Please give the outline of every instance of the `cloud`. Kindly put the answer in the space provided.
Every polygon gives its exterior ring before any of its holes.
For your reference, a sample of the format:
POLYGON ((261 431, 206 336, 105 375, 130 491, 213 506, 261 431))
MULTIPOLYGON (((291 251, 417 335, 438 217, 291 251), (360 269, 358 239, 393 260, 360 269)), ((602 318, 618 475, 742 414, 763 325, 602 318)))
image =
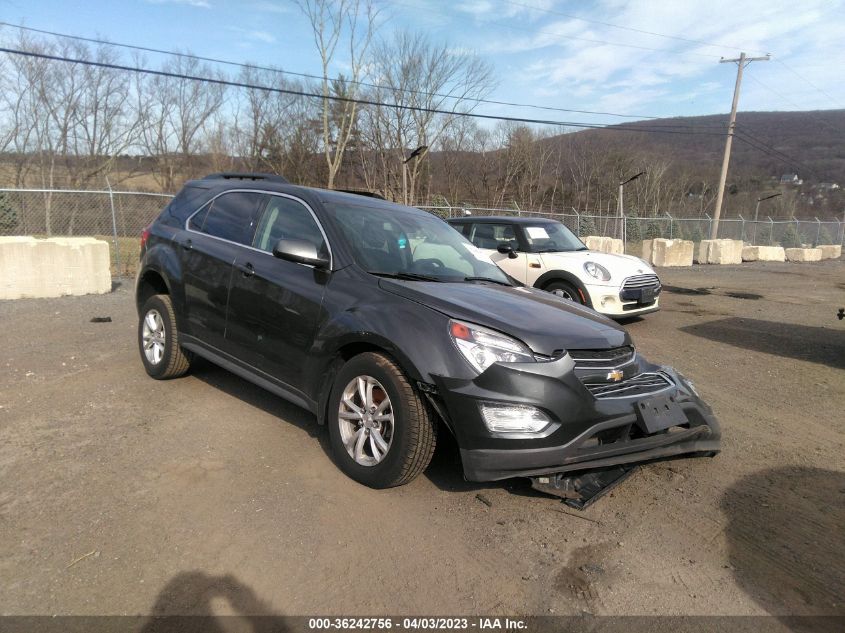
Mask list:
MULTIPOLYGON (((668 109, 695 100, 696 106, 727 110, 736 72, 726 64, 718 64, 720 56, 736 57, 742 49, 753 56, 769 52, 800 72, 801 78, 776 61, 753 63, 747 72, 756 78, 743 84, 742 109, 797 109, 786 101, 791 100, 803 108, 844 106, 845 86, 834 79, 845 60, 839 41, 845 25, 843 1, 805 0, 800 6, 789 0, 748 0, 742 11, 735 11, 735 0, 674 0, 670 10, 656 11, 650 0, 602 0, 592 5, 582 5, 578 16, 625 27, 676 36, 671 39, 547 13, 542 26, 533 28, 516 17, 509 27, 498 20, 495 36, 488 29, 479 39, 481 52, 492 58, 506 54, 512 73, 510 84, 519 86, 523 96, 533 87, 537 96, 546 98, 555 91, 575 107, 623 112, 656 104, 668 109), (761 82, 777 89, 782 98, 761 86, 761 82), (827 96, 807 83, 822 87, 827 96)), ((486 0, 472 0, 471 5, 481 12, 486 0)))
POLYGON ((151 4, 176 4, 200 8, 212 8, 208 0, 147 0, 145 1, 151 4))
POLYGON ((264 43, 276 43, 276 37, 272 34, 266 31, 254 29, 248 29, 229 25, 228 30, 238 34, 245 40, 264 43))
POLYGON ((263 12, 272 13, 291 13, 291 6, 278 2, 274 2, 271 0, 263 0, 265 1, 254 2, 250 5, 252 9, 263 12))

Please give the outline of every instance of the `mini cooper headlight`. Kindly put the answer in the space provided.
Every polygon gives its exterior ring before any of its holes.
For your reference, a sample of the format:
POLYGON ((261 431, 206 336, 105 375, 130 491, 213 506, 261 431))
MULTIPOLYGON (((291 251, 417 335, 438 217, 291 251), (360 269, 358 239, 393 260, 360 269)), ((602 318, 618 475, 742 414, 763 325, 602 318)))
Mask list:
POLYGON ((537 362, 529 348, 519 341, 515 339, 490 329, 459 321, 451 320, 449 324, 450 335, 457 348, 468 362, 480 373, 496 362, 537 362))
POLYGON ((602 281, 610 281, 611 276, 608 270, 596 262, 590 261, 584 263, 584 270, 591 276, 602 281))

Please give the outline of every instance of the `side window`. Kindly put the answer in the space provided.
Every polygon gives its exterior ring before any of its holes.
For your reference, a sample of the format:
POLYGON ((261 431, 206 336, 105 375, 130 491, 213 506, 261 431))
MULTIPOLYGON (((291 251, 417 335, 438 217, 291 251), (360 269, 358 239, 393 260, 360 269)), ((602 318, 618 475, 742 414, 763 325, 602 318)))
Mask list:
POLYGON ((210 206, 197 213, 188 224, 191 229, 203 232, 209 235, 241 244, 250 245, 252 242, 259 213, 265 196, 259 193, 245 192, 230 192, 217 197, 210 206))
POLYGON ((472 225, 469 236, 470 241, 478 247, 484 249, 495 250, 500 243, 510 243, 514 248, 518 248, 515 232, 513 226, 509 224, 476 223, 472 225))
POLYGON ((274 246, 281 239, 296 239, 305 240, 313 243, 321 255, 327 255, 328 251, 321 232, 309 210, 302 204, 292 199, 279 196, 270 196, 269 200, 256 233, 253 246, 264 251, 272 252, 274 246))

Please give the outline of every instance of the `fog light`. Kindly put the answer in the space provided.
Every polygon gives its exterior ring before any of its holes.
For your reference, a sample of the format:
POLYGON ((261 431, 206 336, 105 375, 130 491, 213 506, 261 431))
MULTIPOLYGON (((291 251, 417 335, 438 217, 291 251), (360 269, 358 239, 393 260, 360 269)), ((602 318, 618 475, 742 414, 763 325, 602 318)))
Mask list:
POLYGON ((603 307, 609 304, 614 304, 616 300, 614 296, 604 296, 601 300, 601 304, 603 307))
POLYGON ((482 417, 488 430, 495 433, 538 433, 547 427, 550 422, 549 417, 541 410, 533 406, 508 404, 480 403, 482 417))

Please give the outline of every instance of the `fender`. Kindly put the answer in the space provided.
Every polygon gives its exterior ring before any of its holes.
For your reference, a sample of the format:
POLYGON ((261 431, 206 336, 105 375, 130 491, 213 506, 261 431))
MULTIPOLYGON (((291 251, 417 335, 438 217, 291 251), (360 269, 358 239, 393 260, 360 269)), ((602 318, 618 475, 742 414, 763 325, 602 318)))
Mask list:
POLYGON ((572 284, 582 295, 586 302, 587 307, 593 308, 589 293, 584 285, 578 277, 572 273, 564 270, 551 270, 538 277, 533 287, 541 289, 550 282, 556 280, 563 280, 572 284))
POLYGON ((470 367, 457 352, 452 356, 442 354, 442 346, 426 344, 438 337, 448 337, 448 317, 431 310, 442 318, 431 318, 431 313, 424 319, 418 305, 408 301, 407 307, 396 303, 390 303, 391 319, 384 319, 386 305, 357 303, 320 326, 310 355, 303 370, 308 377, 305 383, 314 385, 317 392, 309 395, 320 404, 317 421, 323 422, 329 393, 336 373, 343 362, 344 350, 382 351, 394 359, 412 383, 434 384, 434 375, 450 375, 471 374, 470 367))
MULTIPOLYGON (((168 289, 178 319, 183 312, 185 299, 181 267, 178 257, 170 244, 157 243, 149 247, 145 253, 142 267, 139 272, 136 284, 136 304, 138 299, 138 288, 143 277, 149 271, 157 273, 163 280, 168 289)), ((176 323, 181 329, 182 324, 176 323)))

